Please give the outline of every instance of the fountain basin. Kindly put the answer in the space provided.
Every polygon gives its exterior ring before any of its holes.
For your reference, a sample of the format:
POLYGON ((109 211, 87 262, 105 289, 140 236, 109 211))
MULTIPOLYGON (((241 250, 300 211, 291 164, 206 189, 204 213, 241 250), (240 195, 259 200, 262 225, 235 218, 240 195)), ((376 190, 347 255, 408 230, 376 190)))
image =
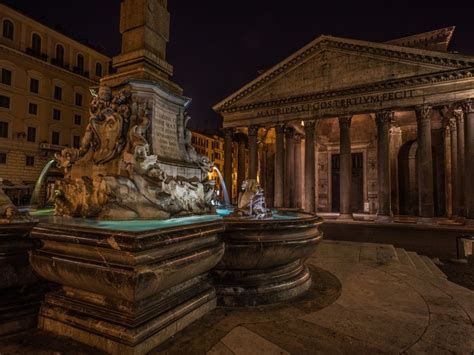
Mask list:
POLYGON ((44 296, 45 288, 44 282, 35 275, 29 264, 28 257, 28 252, 38 247, 40 243, 36 240, 30 239, 29 234, 36 223, 33 222, 29 223, 14 223, 0 224, 0 336, 10 335, 36 327, 37 323, 38 312, 42 300, 44 296))
POLYGON ((228 217, 224 218, 225 227, 224 240, 226 247, 224 256, 212 273, 218 296, 218 304, 222 306, 254 306, 275 303, 287 300, 297 296, 308 290, 311 284, 311 276, 307 268, 304 264, 304 260, 314 252, 324 236, 318 227, 322 224, 322 219, 313 214, 285 211, 277 211, 272 218, 261 220, 228 217))
MULTIPOLYGON (((221 218, 175 226, 134 231, 123 228, 108 229, 72 221, 69 225, 64 221, 55 223, 53 218, 41 221, 32 231, 32 236, 42 241, 42 247, 31 254, 30 261, 35 271, 47 280, 60 284, 61 288, 47 295, 40 311, 39 328, 61 335, 66 334, 76 340, 112 353, 139 354, 147 352, 214 308, 216 304, 215 288, 207 281, 207 274, 220 260, 224 252, 224 246, 219 234, 224 230, 221 218)), ((124 227, 130 222, 122 222, 124 227)))

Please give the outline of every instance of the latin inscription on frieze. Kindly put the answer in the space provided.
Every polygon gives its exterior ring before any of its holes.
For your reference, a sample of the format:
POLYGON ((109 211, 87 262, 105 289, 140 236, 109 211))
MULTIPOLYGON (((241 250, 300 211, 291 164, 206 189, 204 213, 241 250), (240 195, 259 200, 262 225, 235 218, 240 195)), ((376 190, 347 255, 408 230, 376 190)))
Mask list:
POLYGON ((159 157, 168 159, 179 160, 181 159, 180 153, 178 147, 177 116, 177 113, 167 109, 167 108, 157 104, 154 108, 153 121, 153 152, 159 157))
POLYGON ((283 114, 292 114, 322 110, 339 109, 346 109, 353 107, 365 105, 378 104, 391 101, 401 100, 413 97, 413 90, 406 90, 402 91, 399 91, 375 95, 363 95, 363 96, 317 102, 315 103, 309 103, 278 108, 271 109, 257 112, 257 117, 264 117, 275 116, 283 114))

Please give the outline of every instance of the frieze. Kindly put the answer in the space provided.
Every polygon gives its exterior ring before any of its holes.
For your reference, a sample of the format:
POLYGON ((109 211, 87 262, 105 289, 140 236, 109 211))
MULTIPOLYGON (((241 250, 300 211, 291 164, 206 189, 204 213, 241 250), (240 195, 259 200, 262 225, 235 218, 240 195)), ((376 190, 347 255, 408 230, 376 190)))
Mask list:
POLYGON ((261 118, 262 117, 276 116, 284 114, 294 114, 304 112, 312 112, 326 109, 343 108, 345 109, 354 106, 386 102, 388 101, 399 100, 413 97, 413 90, 403 90, 394 92, 375 95, 366 95, 357 97, 342 99, 331 100, 314 103, 301 104, 282 108, 278 108, 257 112, 257 117, 261 118))
POLYGON ((468 69, 459 69, 447 71, 439 73, 420 75, 412 77, 399 79, 389 80, 339 90, 329 91, 297 96, 288 97, 276 100, 265 101, 247 105, 230 107, 226 108, 227 105, 217 108, 216 111, 222 113, 229 113, 247 111, 265 107, 270 107, 295 103, 304 102, 334 98, 342 96, 354 95, 367 93, 376 91, 400 89, 395 92, 406 91, 416 92, 416 89, 407 89, 407 87, 421 85, 432 84, 470 78, 474 76, 474 68, 468 69))

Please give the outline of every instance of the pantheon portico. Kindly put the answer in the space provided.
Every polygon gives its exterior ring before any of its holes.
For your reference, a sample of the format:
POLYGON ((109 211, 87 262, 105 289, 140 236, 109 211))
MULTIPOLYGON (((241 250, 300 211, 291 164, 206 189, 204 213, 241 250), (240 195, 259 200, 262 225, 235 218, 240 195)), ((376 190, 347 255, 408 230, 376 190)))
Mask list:
POLYGON ((279 208, 299 208, 312 212, 338 212, 341 218, 351 218, 354 212, 376 213, 381 220, 394 215, 416 215, 422 221, 438 216, 474 219, 474 57, 451 53, 447 50, 454 31, 452 27, 394 40, 386 43, 378 43, 327 36, 319 37, 216 105, 213 109, 224 117, 225 151, 224 177, 228 186, 232 185, 232 144, 235 137, 245 135, 248 148, 248 167, 245 159, 238 159, 238 181, 248 178, 257 178, 266 191, 268 205, 279 208))

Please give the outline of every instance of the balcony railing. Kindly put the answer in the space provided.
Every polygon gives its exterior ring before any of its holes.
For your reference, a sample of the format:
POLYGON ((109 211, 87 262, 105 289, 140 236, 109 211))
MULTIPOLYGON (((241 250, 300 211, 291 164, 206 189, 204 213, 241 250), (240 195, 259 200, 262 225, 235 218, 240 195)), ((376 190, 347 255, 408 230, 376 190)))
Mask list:
POLYGON ((49 60, 48 59, 48 55, 45 53, 40 52, 42 51, 38 51, 32 48, 27 48, 25 53, 29 55, 45 61, 49 60))

